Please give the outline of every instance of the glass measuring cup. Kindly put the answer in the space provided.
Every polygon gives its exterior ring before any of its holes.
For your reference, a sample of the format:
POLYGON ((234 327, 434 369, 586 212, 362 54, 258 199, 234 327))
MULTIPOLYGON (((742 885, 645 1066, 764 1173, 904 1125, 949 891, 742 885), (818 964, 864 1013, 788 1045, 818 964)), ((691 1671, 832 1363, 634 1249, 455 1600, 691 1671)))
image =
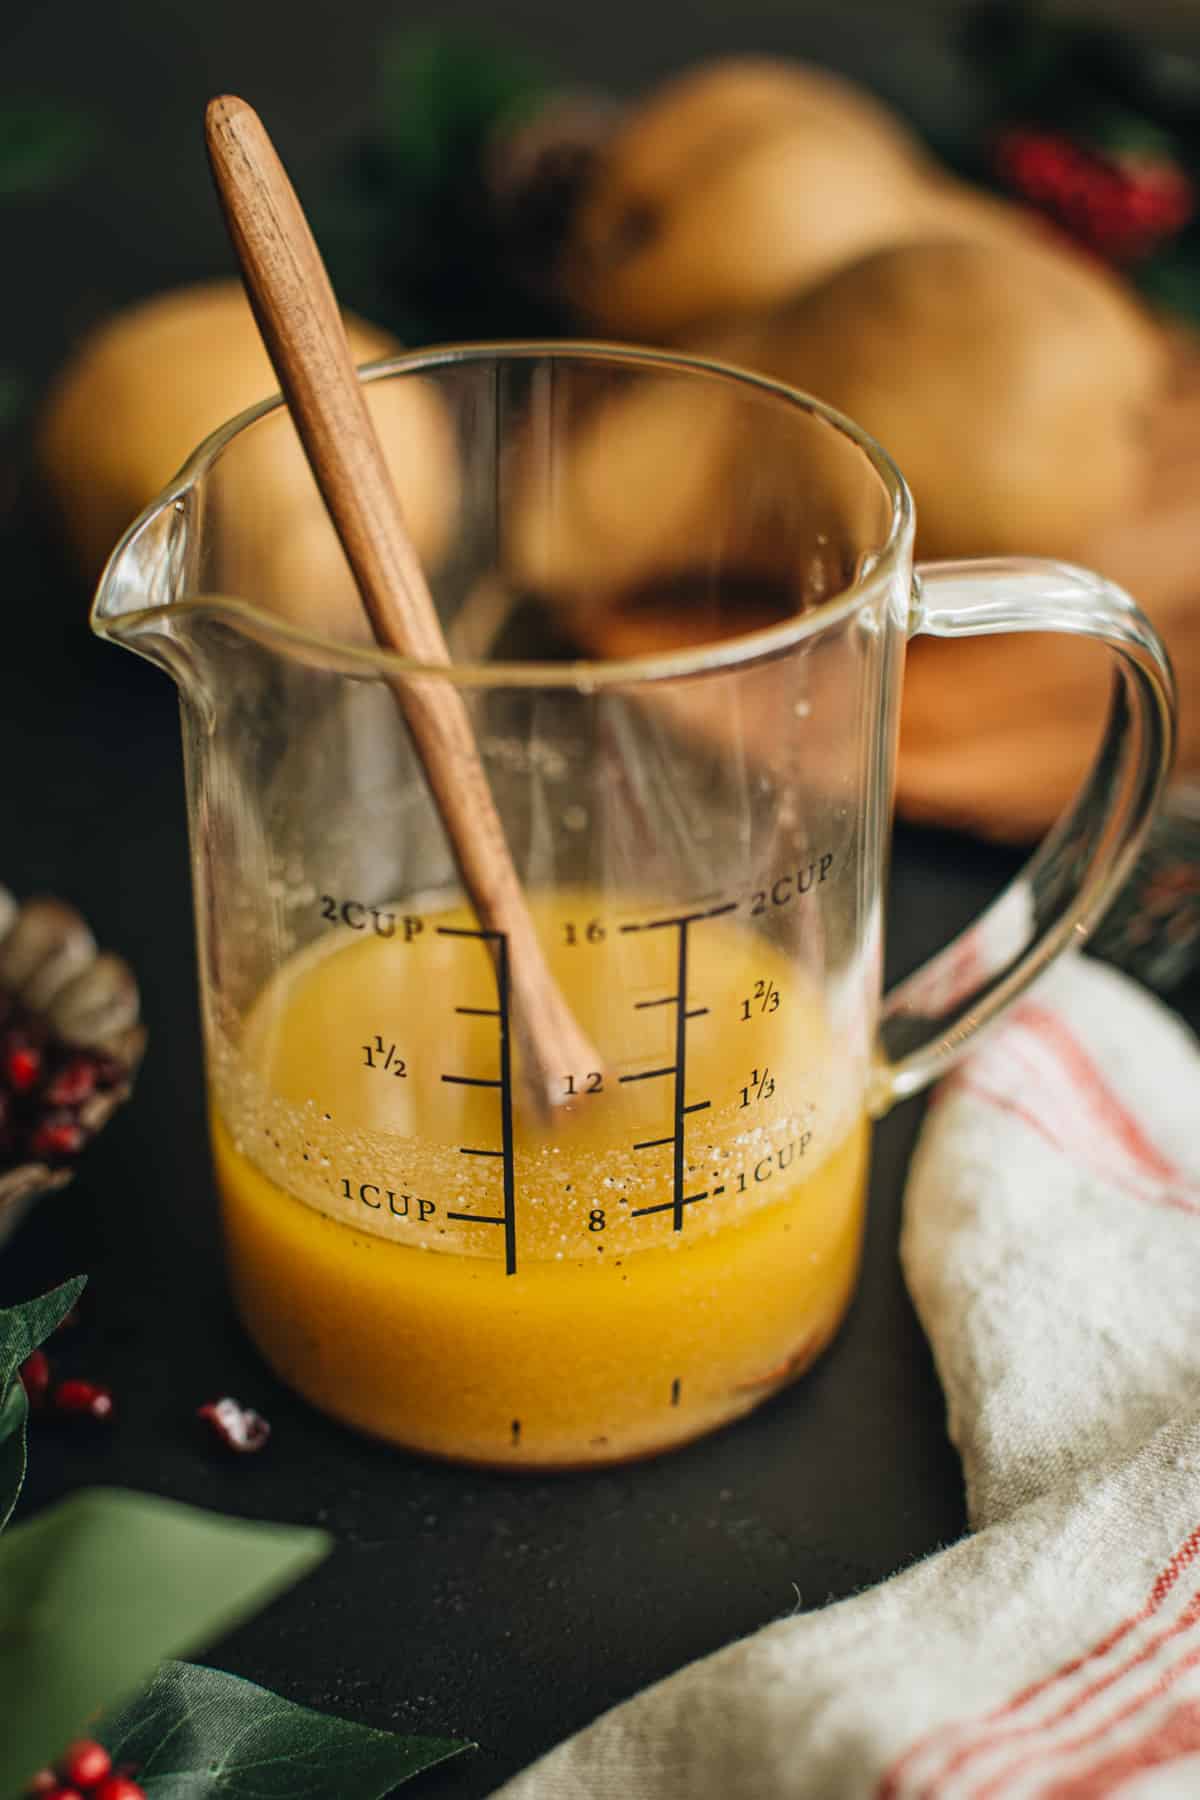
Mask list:
POLYGON ((99 587, 93 627, 165 667, 180 685, 213 1142, 233 1290, 247 1327, 277 1371, 318 1405, 355 1426, 423 1451, 503 1466, 573 1466, 625 1459, 681 1443, 742 1413, 804 1370, 832 1337, 852 1293, 860 1247, 870 1119, 946 1070, 968 1041, 1097 916, 1130 867, 1170 759, 1171 679, 1157 636, 1125 595, 1084 570, 1026 560, 912 568, 912 502, 887 456, 849 422, 805 396, 742 372, 646 350, 555 344, 468 347, 402 357, 363 372, 380 430, 401 449, 396 474, 456 662, 418 677, 458 685, 548 962, 597 1050, 597 1068, 564 1076, 559 1115, 546 1124, 524 1103, 505 940, 480 932, 394 691, 415 669, 375 647, 286 413, 276 401, 253 409, 212 436, 118 546, 99 587), (1100 754, 1075 806, 1001 900, 926 967, 881 1000, 881 926, 900 687, 908 637, 1054 630, 1100 638, 1115 658, 1114 698, 1100 754), (652 654, 580 661, 578 646, 641 643, 654 631, 652 654))

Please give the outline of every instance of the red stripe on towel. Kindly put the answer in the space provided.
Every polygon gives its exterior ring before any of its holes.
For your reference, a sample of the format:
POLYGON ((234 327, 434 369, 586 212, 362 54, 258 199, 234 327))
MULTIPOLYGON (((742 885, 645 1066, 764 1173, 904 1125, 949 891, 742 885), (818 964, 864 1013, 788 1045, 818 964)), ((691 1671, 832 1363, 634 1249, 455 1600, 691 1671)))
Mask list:
MULTIPOLYGON (((970 1757, 1001 1747, 1021 1738, 1034 1737, 1049 1732, 1126 1676, 1151 1661, 1165 1645, 1192 1630, 1200 1620, 1200 1594, 1196 1594, 1178 1620, 1155 1636, 1142 1650, 1074 1696, 1048 1718, 983 1737, 951 1759, 934 1783, 922 1792, 932 1800, 942 1782, 958 1772, 970 1757)), ((1181 1675, 1200 1663, 1199 1646, 1120 1706, 1117 1711, 1073 1739, 1035 1746, 973 1789, 974 1800, 994 1800, 1015 1777, 1039 1763, 1051 1762, 1101 1739, 1112 1727, 1129 1719, 1167 1690, 1181 1675)))
POLYGON ((974 1056, 952 1083, 1021 1119, 1054 1146, 1111 1182, 1146 1199, 1189 1213, 1200 1212, 1200 1183, 1159 1151, 1057 1013, 1026 1001, 997 1039, 974 1056), (1034 1066, 1038 1058, 1048 1057, 1062 1082, 1048 1081, 1045 1064, 1034 1066))
POLYGON ((1168 1716, 1136 1743, 1126 1746, 1078 1773, 1061 1778, 1042 1790, 1039 1800, 1105 1800, 1137 1775, 1184 1756, 1200 1753, 1200 1700, 1180 1703, 1168 1716))
POLYGON ((1117 1137, 1127 1154, 1149 1175, 1165 1182, 1192 1185, 1186 1173, 1159 1152, 1143 1131, 1137 1119, 1119 1099, 1094 1062, 1055 1012, 1028 1000, 1019 1008, 1014 1021, 1033 1031, 1059 1058, 1076 1088, 1106 1132, 1117 1137))
MULTIPOLYGON (((977 1726, 984 1729, 1010 1718, 1054 1688, 1112 1651, 1120 1642, 1159 1611, 1200 1550, 1200 1524, 1186 1538, 1156 1578, 1142 1608, 1123 1620, 1087 1650, 1063 1663, 1060 1667, 1021 1689, 1005 1703, 982 1717, 977 1726)), ((939 1740, 952 1739, 971 1726, 961 1721, 952 1721, 919 1738, 885 1771, 877 1791, 877 1800, 900 1800, 909 1771, 919 1755, 936 1751, 939 1740)), ((978 1738, 966 1747, 972 1755, 981 1742, 978 1738)))

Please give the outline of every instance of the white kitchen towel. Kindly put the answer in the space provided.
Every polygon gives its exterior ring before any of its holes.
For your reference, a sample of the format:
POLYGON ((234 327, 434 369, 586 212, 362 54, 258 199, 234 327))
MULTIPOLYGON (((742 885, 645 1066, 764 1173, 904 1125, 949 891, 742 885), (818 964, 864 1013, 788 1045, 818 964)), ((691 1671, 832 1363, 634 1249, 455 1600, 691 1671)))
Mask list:
POLYGON ((945 1385, 950 1430, 963 1458, 973 1534, 873 1589, 817 1612, 785 1619, 682 1671, 608 1714, 504 1787, 504 1800, 978 1800, 1099 1800, 1108 1796, 1200 1796, 1200 1054, 1190 1033, 1145 992, 1106 966, 1075 957, 1058 966, 939 1090, 923 1130, 905 1196, 902 1264, 945 1385))

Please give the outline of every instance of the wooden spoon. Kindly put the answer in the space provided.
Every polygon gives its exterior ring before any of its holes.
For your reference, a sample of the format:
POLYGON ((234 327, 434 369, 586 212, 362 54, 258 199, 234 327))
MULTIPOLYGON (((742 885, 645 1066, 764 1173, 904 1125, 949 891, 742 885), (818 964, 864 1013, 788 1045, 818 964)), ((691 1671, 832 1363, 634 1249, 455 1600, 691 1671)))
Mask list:
MULTIPOLYGON (((418 556, 413 548, 356 372, 333 290, 298 199, 257 113, 236 96, 211 100, 205 117, 209 161, 253 311, 310 465, 356 580, 378 643, 426 665, 450 666, 450 656, 418 556)), ((462 878, 482 929, 502 935, 496 958, 507 970, 513 1021, 520 1040, 526 1085, 539 1112, 546 1116, 572 1092, 585 1091, 587 1073, 604 1068, 566 1003, 545 961, 478 753, 465 703, 453 684, 436 676, 398 675, 391 679, 456 857, 462 878)))

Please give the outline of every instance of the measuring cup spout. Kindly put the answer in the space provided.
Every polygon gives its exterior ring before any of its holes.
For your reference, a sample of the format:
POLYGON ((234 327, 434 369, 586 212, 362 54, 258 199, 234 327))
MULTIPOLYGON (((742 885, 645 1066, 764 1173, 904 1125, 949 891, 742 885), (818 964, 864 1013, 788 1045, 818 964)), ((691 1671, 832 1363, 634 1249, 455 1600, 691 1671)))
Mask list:
POLYGON ((187 591, 187 570, 192 559, 194 494, 188 486, 180 486, 163 495, 131 525, 114 550, 102 574, 92 606, 90 620, 93 630, 100 636, 122 644, 165 669, 184 687, 191 688, 199 677, 186 614, 180 615, 177 604, 187 591))

